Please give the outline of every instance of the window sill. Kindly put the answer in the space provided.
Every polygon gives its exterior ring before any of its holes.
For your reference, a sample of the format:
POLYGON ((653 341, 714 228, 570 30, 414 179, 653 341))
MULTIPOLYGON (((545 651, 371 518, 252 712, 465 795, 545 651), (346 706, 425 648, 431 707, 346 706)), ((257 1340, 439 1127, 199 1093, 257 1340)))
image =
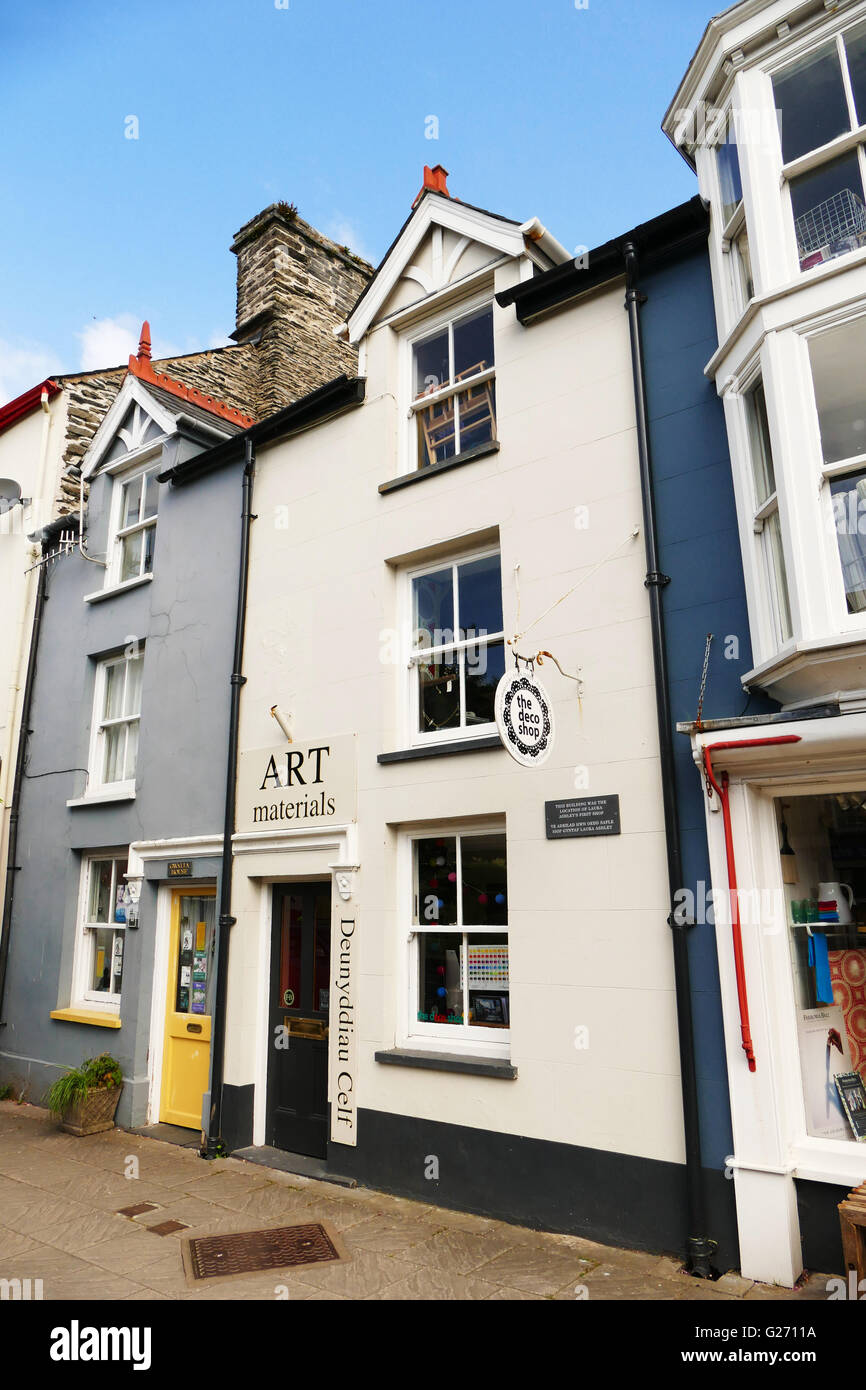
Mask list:
POLYGON ((96 591, 83 597, 85 603, 94 603, 102 601, 152 582, 153 574, 148 573, 134 579, 96 591))
POLYGON ((501 749, 503 745, 500 737, 498 733, 482 737, 435 743, 428 746, 420 746, 377 755, 377 761, 381 764, 399 763, 435 757, 451 756, 458 754, 501 749))
POLYGON ((50 1017, 55 1020, 72 1022, 96 1026, 118 1029, 123 1025, 119 1016, 108 1011, 92 1010, 85 1006, 54 1010, 50 1012, 50 1017))
POLYGON ((512 1080, 517 1078, 518 1070, 508 1060, 495 1058, 394 1048, 387 1051, 378 1051, 373 1055, 377 1063, 421 1069, 429 1069, 512 1080))
POLYGON ((498 439, 478 445, 442 462, 419 468, 379 485, 378 492, 383 495, 461 466, 477 459, 491 455, 499 451, 500 445, 498 439))
POLYGON ((66 804, 67 808, 78 808, 105 804, 109 803, 131 801, 135 800, 136 794, 134 789, 88 795, 78 798, 67 800, 66 804))

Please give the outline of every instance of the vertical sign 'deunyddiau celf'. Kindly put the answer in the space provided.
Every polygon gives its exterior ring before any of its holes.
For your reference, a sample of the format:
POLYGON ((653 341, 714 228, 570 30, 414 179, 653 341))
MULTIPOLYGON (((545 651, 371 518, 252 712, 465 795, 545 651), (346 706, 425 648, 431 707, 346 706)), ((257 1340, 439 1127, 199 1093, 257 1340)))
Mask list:
POLYGON ((331 953, 335 963, 333 1004, 331 1010, 330 1041, 331 1081, 331 1141, 350 1146, 357 1146, 357 1051, 356 1028, 357 1002, 357 905, 353 903, 350 912, 346 903, 337 902, 334 922, 336 950, 331 953))

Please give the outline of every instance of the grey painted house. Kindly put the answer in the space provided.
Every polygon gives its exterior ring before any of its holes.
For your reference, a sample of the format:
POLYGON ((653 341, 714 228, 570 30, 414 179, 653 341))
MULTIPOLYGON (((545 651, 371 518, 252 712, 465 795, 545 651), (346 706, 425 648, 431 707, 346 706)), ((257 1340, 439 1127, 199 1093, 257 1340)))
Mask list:
POLYGON ((20 792, 14 809, 19 832, 5 945, 8 957, 0 1014, 0 1080, 36 1102, 63 1069, 106 1050, 118 1059, 125 1079, 117 1122, 138 1125, 162 1119, 198 1131, 208 1071, 217 884, 221 862, 230 688, 241 531, 241 489, 233 470, 208 474, 193 486, 175 490, 161 479, 170 468, 228 438, 331 376, 349 356, 332 331, 364 285, 368 268, 279 206, 259 215, 238 234, 238 345, 195 356, 195 374, 158 372, 150 360, 149 330, 82 463, 88 494, 82 534, 75 515, 43 531, 35 646, 20 792))

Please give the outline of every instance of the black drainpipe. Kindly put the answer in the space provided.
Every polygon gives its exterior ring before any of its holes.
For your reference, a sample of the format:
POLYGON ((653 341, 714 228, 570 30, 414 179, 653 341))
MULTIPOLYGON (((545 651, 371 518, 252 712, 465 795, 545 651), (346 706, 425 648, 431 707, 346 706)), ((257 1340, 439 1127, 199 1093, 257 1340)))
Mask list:
POLYGON ((48 562, 44 557, 39 572, 20 724, 12 798, 10 808, 7 867, 2 922, 0 930, 0 1027, 6 1026, 2 1016, 5 994, 15 889, 15 875, 20 870, 16 862, 21 792, 28 748, 31 714, 35 681, 36 659, 46 595, 48 562))
POLYGON ((689 964, 688 931, 693 922, 688 921, 677 901, 677 893, 684 887, 676 790, 671 705, 666 653, 662 589, 671 581, 659 567, 646 384, 640 311, 647 298, 638 289, 638 258, 633 240, 623 246, 627 280, 626 305, 629 319, 647 569, 645 584, 649 594, 668 872, 671 909, 668 921, 672 931, 685 1137, 688 1218, 687 1269, 696 1277, 712 1279, 718 1276, 710 1261, 718 1244, 703 1233, 707 1230, 702 1168, 693 1016, 689 964))
POLYGON ((221 1138, 228 961, 231 929, 237 920, 231 915, 233 864, 233 836, 235 828, 239 715, 241 689, 247 678, 242 674, 247 598, 251 523, 255 519, 251 510, 255 457, 250 436, 245 440, 245 457, 242 488, 242 526, 233 668, 231 676, 231 697, 227 760, 224 828, 219 901, 220 909, 217 934, 215 991, 212 1010, 211 1064, 208 1123, 205 1132, 202 1156, 209 1159, 216 1158, 221 1138))

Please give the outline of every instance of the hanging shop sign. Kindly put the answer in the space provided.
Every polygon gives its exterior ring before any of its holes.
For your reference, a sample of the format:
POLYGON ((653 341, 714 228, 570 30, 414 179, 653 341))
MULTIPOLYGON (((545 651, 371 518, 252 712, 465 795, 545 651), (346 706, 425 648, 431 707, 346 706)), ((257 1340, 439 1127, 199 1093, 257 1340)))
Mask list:
POLYGON ((546 837, 552 839, 612 835, 619 835, 621 831, 619 795, 612 795, 552 801, 545 802, 546 837))
POLYGON ((236 827, 239 834, 266 830, 310 829, 331 824, 346 824, 356 819, 356 736, 342 735, 246 751, 239 754, 236 827))
POLYGON ((526 767, 537 767, 544 763, 552 750, 554 739, 553 709, 549 696, 540 681, 529 671, 516 671, 502 676, 496 690, 494 712, 497 727, 504 746, 515 761, 526 767))

